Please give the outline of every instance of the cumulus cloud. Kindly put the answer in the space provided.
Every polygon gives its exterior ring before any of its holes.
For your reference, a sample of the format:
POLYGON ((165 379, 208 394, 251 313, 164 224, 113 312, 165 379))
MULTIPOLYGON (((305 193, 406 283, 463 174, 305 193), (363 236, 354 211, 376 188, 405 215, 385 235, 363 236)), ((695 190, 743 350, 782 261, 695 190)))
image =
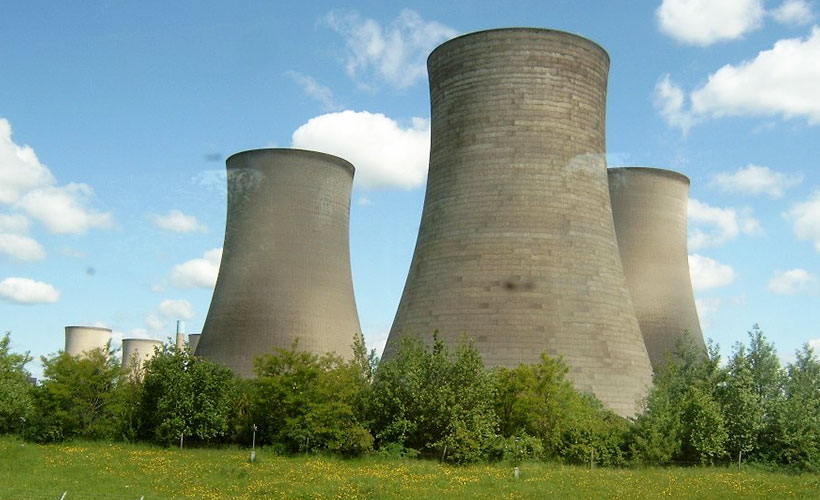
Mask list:
MULTIPOLYGON (((88 184, 72 183, 62 186, 58 186, 55 178, 47 167, 41 164, 34 151, 30 146, 19 146, 12 140, 10 123, 6 119, 0 118, 0 203, 6 204, 41 222, 51 232, 57 234, 83 234, 92 228, 107 228, 113 224, 113 215, 94 210, 90 206, 93 196, 93 190, 88 184)), ((27 241, 29 248, 33 248, 31 241, 27 241)), ((11 234, 22 235, 19 230, 11 234)))
POLYGON ((784 24, 797 25, 805 25, 810 23, 815 19, 810 4, 804 0, 786 0, 778 7, 770 12, 771 16, 777 21, 784 24))
POLYGON ((26 212, 31 217, 38 220, 51 232, 57 234, 85 234, 90 228, 107 228, 113 226, 113 218, 111 214, 99 212, 89 207, 90 203, 94 196, 94 192, 90 185, 82 183, 70 183, 64 186, 54 186, 32 190, 25 195, 15 204, 26 212))
POLYGON ((325 114, 311 119, 294 132, 292 138, 293 147, 316 150, 339 156, 351 162, 356 169, 355 184, 365 188, 396 187, 408 189, 422 185, 426 177, 429 152, 430 130, 429 121, 419 118, 413 118, 409 126, 404 127, 394 120, 380 113, 347 111, 325 114))
POLYGON ((0 300, 22 305, 53 303, 58 301, 61 295, 60 291, 50 284, 26 278, 18 277, 8 277, 0 282, 0 300))
POLYGON ((173 285, 182 288, 213 288, 216 282, 222 255, 222 248, 217 248, 204 253, 203 257, 192 259, 181 264, 174 266, 171 273, 171 281, 173 285))
POLYGON ((812 339, 807 342, 810 348, 811 347, 812 348, 816 356, 818 353, 820 353, 820 339, 812 339))
POLYGON ((156 332, 162 332, 165 328, 166 322, 155 314, 152 313, 147 315, 145 319, 145 323, 148 327, 149 330, 156 332))
POLYGON ((699 292, 721 287, 727 286, 734 282, 736 274, 730 265, 723 264, 713 259, 697 254, 693 254, 688 256, 690 275, 694 292, 699 292))
POLYGON ((788 174, 774 171, 767 167, 750 164, 732 173, 721 173, 714 176, 711 183, 725 192, 740 193, 752 195, 765 194, 774 199, 783 197, 786 190, 799 184, 803 178, 800 174, 788 174))
POLYGON ((794 205, 790 211, 785 214, 785 217, 793 223, 793 229, 797 237, 801 240, 809 240, 813 241, 816 251, 820 252, 820 191, 819 191, 806 201, 794 205))
POLYGON ((195 216, 185 214, 179 210, 174 209, 165 214, 155 214, 151 215, 151 220, 156 226, 168 231, 183 233, 193 232, 195 231, 202 232, 206 231, 206 226, 200 223, 195 216))
POLYGON ((187 320, 192 318, 194 316, 193 307, 189 301, 182 299, 168 299, 161 302, 158 309, 160 314, 166 318, 187 320))
POLYGON ((328 87, 323 85, 316 81, 313 77, 293 71, 288 71, 285 74, 300 86, 306 95, 320 103, 325 111, 335 111, 342 108, 336 102, 332 90, 328 87))
POLYGON ((708 81, 687 97, 684 91, 666 75, 660 79, 654 90, 654 103, 657 110, 670 126, 679 127, 685 132, 693 125, 706 119, 730 116, 780 116, 784 118, 805 118, 811 126, 820 123, 820 66, 816 63, 820 58, 820 27, 815 26, 808 37, 778 40, 771 49, 759 52, 755 58, 735 65, 727 64, 708 77, 708 81))
POLYGON ((0 253, 21 261, 32 261, 44 259, 46 255, 45 250, 41 244, 27 235, 29 227, 29 220, 24 216, 20 214, 0 214, 0 253))
POLYGON ((725 208, 715 207, 691 198, 688 205, 689 232, 688 245, 690 250, 697 250, 721 245, 730 241, 741 234, 756 235, 762 232, 759 222, 745 211, 739 212, 733 208, 725 208))
POLYGON ((811 292, 816 291, 818 284, 818 280, 816 276, 803 269, 797 268, 785 271, 777 271, 774 276, 768 283, 768 289, 773 293, 783 295, 792 295, 805 292, 811 292))
POLYGON ((397 19, 385 26, 372 19, 364 19, 355 11, 332 11, 321 21, 345 39, 345 65, 348 75, 365 88, 373 88, 379 81, 384 81, 398 88, 406 88, 426 76, 426 57, 433 48, 457 34, 455 29, 434 21, 425 21, 417 12, 406 9, 401 11, 397 19))
POLYGON ((736 39, 762 26, 764 15, 763 0, 664 0, 655 12, 660 30, 667 35, 683 43, 701 46, 711 45, 716 42, 736 39))

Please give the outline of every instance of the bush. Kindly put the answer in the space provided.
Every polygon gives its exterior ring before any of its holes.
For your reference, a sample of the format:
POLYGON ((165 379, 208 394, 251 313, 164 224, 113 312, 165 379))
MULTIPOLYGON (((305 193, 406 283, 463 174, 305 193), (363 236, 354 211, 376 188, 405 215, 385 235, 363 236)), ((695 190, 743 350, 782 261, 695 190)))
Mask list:
POLYGON ((28 381, 30 374, 25 370, 25 366, 32 358, 27 354, 17 354, 10 352, 10 333, 6 332, 0 341, 0 434, 19 432, 25 427, 26 420, 30 419, 33 408, 32 389, 28 381))

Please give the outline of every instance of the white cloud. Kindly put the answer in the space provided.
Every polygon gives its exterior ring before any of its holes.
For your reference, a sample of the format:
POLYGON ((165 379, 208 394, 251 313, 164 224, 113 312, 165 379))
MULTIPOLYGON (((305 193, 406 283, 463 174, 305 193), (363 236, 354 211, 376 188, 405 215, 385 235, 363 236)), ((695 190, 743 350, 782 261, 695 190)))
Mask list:
POLYGON ((25 278, 17 277, 8 277, 0 282, 0 300, 18 304, 38 304, 53 303, 58 301, 60 297, 60 291, 50 284, 25 278))
POLYGON ((183 288, 213 288, 216 282, 217 277, 222 256, 222 248, 217 248, 204 253, 203 257, 190 260, 178 265, 174 266, 171 273, 171 281, 173 285, 183 288))
POLYGON ((688 246, 690 250, 695 250, 722 245, 742 234, 755 235, 762 232, 759 222, 745 211, 738 213, 737 209, 714 207, 694 199, 689 199, 688 209, 689 231, 688 246))
POLYGON ((316 150, 335 155, 350 161, 356 169, 355 183, 365 188, 396 187, 408 189, 422 185, 426 176, 429 157, 430 132, 429 121, 419 118, 413 118, 410 127, 402 127, 394 120, 382 114, 347 110, 342 112, 325 114, 311 119, 295 131, 292 138, 293 147, 316 150))
POLYGON ((161 302, 158 309, 161 315, 167 318, 187 320, 192 318, 194 316, 193 307, 189 301, 181 299, 168 299, 161 302))
POLYGON ((187 215, 177 209, 173 209, 166 214, 155 214, 151 215, 151 219, 154 224, 162 229, 174 232, 185 233, 197 231, 202 232, 206 231, 206 226, 200 223, 195 216, 187 215))
POLYGON ((706 84, 692 93, 691 98, 693 112, 699 115, 717 117, 732 115, 738 116, 751 115, 781 115, 787 118, 804 117, 812 124, 820 123, 820 63, 820 27, 814 27, 809 37, 805 39, 785 39, 777 41, 771 50, 762 51, 752 60, 743 62, 737 65, 726 65, 710 76, 706 84))
POLYGON ((813 350, 816 357, 820 352, 820 339, 809 339, 807 343, 813 350))
POLYGON ((813 240, 816 251, 820 252, 820 190, 807 200, 807 201, 794 205, 790 211, 785 214, 786 218, 792 221, 794 232, 800 240, 813 240))
POLYGON ((317 82, 313 77, 293 71, 289 71, 284 73, 298 84, 308 96, 322 104, 324 111, 335 111, 342 108, 335 102, 332 90, 328 87, 317 82))
MULTIPOLYGON (((0 202, 22 211, 41 222, 52 233, 84 234, 89 228, 103 228, 112 226, 113 218, 110 213, 101 213, 88 207, 93 196, 93 189, 85 183, 70 183, 64 186, 57 186, 55 178, 47 167, 41 164, 34 151, 30 146, 18 146, 11 138, 11 127, 9 121, 0 117, 0 202)), ((7 231, 21 236, 22 231, 7 231)))
POLYGON ((805 25, 810 23, 815 19, 810 4, 804 0, 786 0, 778 7, 770 12, 776 21, 786 24, 795 25, 805 25))
POLYGON ((712 289, 727 286, 734 282, 736 275, 731 266, 719 262, 713 259, 697 254, 691 254, 688 258, 691 281, 694 291, 698 292, 712 289))
POLYGON ((33 149, 29 146, 20 146, 14 143, 11 137, 12 131, 9 121, 0 117, 0 203, 10 204, 18 200, 22 195, 30 190, 40 187, 49 186, 56 182, 49 169, 40 163, 33 149))
POLYGON ((362 19, 359 14, 353 11, 331 11, 323 20, 324 24, 344 37, 346 46, 345 64, 348 75, 365 88, 372 88, 377 81, 382 80, 398 88, 408 87, 426 75, 426 59, 430 51, 438 45, 457 34, 455 29, 434 21, 426 21, 417 13, 405 8, 390 25, 384 27, 373 19, 362 19))
POLYGON ((780 198, 784 195, 786 190, 799 184, 803 178, 800 174, 788 174, 774 171, 764 166, 759 166, 750 164, 732 173, 723 173, 715 175, 711 183, 724 191, 753 195, 765 194, 774 199, 780 198))
POLYGON ((818 284, 818 280, 816 276, 803 269, 796 268, 790 270, 776 272, 774 277, 768 282, 768 288, 772 293, 784 295, 793 295, 799 293, 816 291, 818 284))
POLYGON ((710 297, 706 298, 697 298, 695 301, 700 324, 703 330, 710 328, 712 324, 712 319, 720 310, 722 306, 722 299, 717 297, 710 297))
POLYGON ((41 260, 45 258, 46 254, 45 250, 41 244, 27 235, 29 227, 29 220, 24 216, 20 214, 0 214, 0 254, 4 254, 18 260, 25 261, 41 260))
POLYGON ((706 46, 720 41, 737 39, 761 26, 765 12, 763 6, 763 0, 664 0, 656 11, 660 31, 683 43, 701 46, 706 46))
POLYGON ((41 260, 46 257, 46 252, 43 246, 38 242, 29 236, 23 235, 0 232, 0 254, 4 254, 21 261, 32 261, 41 260))
POLYGON ((160 318, 156 315, 152 313, 147 315, 145 319, 145 323, 149 329, 155 332, 162 332, 165 328, 166 322, 160 318))
POLYGON ((51 232, 57 234, 85 234, 90 228, 107 228, 113 226, 113 218, 111 214, 96 211, 88 207, 94 195, 93 189, 89 185, 82 183, 70 183, 64 186, 52 186, 33 190, 24 195, 15 205, 23 210, 30 216, 38 220, 51 232))
POLYGON ((755 58, 736 65, 726 65, 708 77, 708 82, 688 95, 666 75, 660 79, 654 90, 654 103, 657 110, 670 126, 679 127, 686 133, 690 127, 709 118, 716 118, 728 116, 780 116, 787 119, 802 117, 811 125, 820 124, 820 65, 816 63, 820 58, 820 27, 815 26, 809 36, 804 39, 795 38, 776 41, 772 49, 759 52, 755 58))

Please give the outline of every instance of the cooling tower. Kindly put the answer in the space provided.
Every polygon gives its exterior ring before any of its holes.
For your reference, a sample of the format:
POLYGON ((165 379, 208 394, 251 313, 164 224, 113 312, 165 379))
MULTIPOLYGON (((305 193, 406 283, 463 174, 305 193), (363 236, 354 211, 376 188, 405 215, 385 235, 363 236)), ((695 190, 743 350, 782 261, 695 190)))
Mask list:
POLYGON ((687 242, 687 212, 689 179, 683 175, 672 171, 652 168, 633 167, 629 168, 613 168, 608 171, 611 203, 620 254, 630 294, 653 368, 657 369, 666 362, 666 354, 674 352, 678 340, 687 330, 695 342, 706 352, 695 304, 688 263, 687 242))
POLYGON ((453 39, 435 49, 428 59, 432 120, 430 166, 421 225, 406 284, 386 346, 385 359, 390 359, 402 335, 416 335, 429 340, 436 329, 440 338, 453 346, 465 332, 482 354, 486 364, 512 367, 522 363, 538 363, 542 352, 562 356, 570 368, 570 376, 580 390, 594 393, 619 414, 632 415, 651 380, 651 368, 625 283, 613 227, 605 160, 605 111, 609 57, 599 45, 578 36, 553 30, 517 28, 478 32, 453 39))
POLYGON ((155 356, 155 348, 162 350, 163 342, 159 340, 147 339, 133 339, 123 339, 122 344, 122 368, 131 374, 140 372, 145 363, 155 356))
POLYGON ((193 354, 196 352, 197 346, 199 342, 200 334, 189 334, 188 337, 188 348, 190 353, 193 354))
POLYGON ((352 357, 352 342, 360 330, 352 284, 349 250, 349 211, 354 167, 344 159, 318 152, 288 149, 264 149, 238 153, 227 159, 228 205, 225 241, 219 274, 196 354, 227 365, 240 376, 252 377, 254 357, 273 352, 277 348, 290 348, 298 338, 298 349, 319 353, 334 352, 346 358, 352 357))
POLYGON ((96 349, 101 349, 107 354, 111 338, 112 329, 98 327, 84 326, 65 326, 65 352, 71 356, 80 356, 84 353, 96 349))

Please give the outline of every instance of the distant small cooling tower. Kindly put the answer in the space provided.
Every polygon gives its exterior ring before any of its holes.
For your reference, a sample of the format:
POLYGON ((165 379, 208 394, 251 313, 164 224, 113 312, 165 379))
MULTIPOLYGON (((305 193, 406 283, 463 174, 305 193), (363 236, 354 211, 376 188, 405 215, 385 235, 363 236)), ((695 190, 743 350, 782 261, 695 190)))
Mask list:
POLYGON ((122 344, 122 368, 132 374, 139 372, 147 361, 154 357, 156 348, 162 349, 163 342, 159 340, 147 339, 123 339, 122 344))
POLYGON ((424 208, 413 260, 384 355, 389 360, 403 335, 416 335, 429 341, 436 329, 440 338, 453 346, 465 332, 482 354, 487 365, 515 366, 521 363, 537 363, 542 352, 563 357, 578 389, 596 394, 606 405, 623 415, 633 415, 651 380, 651 367, 625 283, 612 220, 605 160, 605 112, 609 57, 600 46, 582 37, 552 30, 515 28, 478 32, 455 38, 436 48, 428 59, 432 117, 430 165, 424 208))
POLYGON ((106 352, 110 345, 112 330, 107 328, 84 326, 65 326, 65 352, 71 356, 80 356, 89 351, 96 349, 101 349, 106 352))
POLYGON ((197 346, 199 342, 200 336, 200 334, 189 334, 188 337, 188 348, 190 353, 193 354, 196 352, 197 346))
POLYGON ((227 159, 228 187, 228 208, 224 249, 217 282, 196 354, 227 365, 240 376, 252 377, 254 358, 281 348, 290 348, 298 338, 298 349, 319 353, 335 352, 346 358, 352 357, 352 343, 360 328, 352 285, 349 248, 349 208, 354 168, 348 161, 319 152, 288 149, 264 149, 238 153, 227 159))
POLYGON ((691 338, 706 352, 695 304, 688 263, 687 242, 687 212, 689 179, 683 175, 672 171, 652 168, 633 167, 629 168, 613 168, 608 171, 611 202, 618 244, 628 287, 652 365, 656 370, 666 362, 666 354, 674 352, 678 339, 687 331, 691 334, 691 338))

